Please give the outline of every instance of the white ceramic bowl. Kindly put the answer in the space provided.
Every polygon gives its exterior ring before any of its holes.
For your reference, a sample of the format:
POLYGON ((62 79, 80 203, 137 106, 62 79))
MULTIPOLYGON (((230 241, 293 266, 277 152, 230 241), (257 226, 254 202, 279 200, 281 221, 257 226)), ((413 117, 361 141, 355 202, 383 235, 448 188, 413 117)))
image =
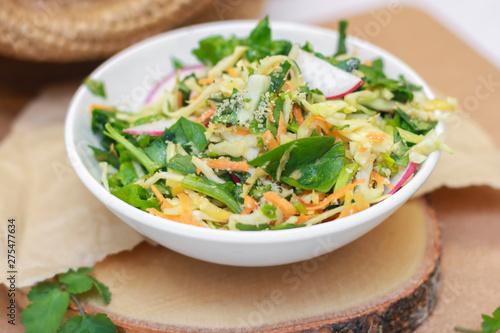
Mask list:
MULTIPOLYGON (((131 206, 106 191, 100 182, 100 169, 87 144, 98 146, 98 140, 91 131, 89 106, 94 103, 103 103, 102 99, 94 96, 83 86, 78 89, 71 102, 66 120, 65 139, 70 160, 77 174, 88 189, 116 215, 134 229, 165 247, 194 258, 215 263, 242 266, 266 266, 290 263, 312 258, 332 251, 358 238, 382 222, 399 208, 426 180, 438 161, 439 153, 435 152, 423 163, 411 181, 394 195, 370 208, 339 220, 303 228, 269 231, 235 231, 204 229, 159 218, 131 206)), ((108 98, 104 103, 135 110, 142 104, 146 95, 160 79, 172 71, 171 57, 181 59, 187 64, 199 63, 190 51, 197 46, 199 40, 214 34, 245 36, 255 27, 257 21, 227 21, 193 26, 165 33, 139 43, 112 57, 91 74, 92 78, 105 82, 108 98)), ((338 36, 336 31, 294 23, 272 22, 273 39, 286 39, 303 44, 308 40, 316 50, 328 55, 334 53, 338 36)), ((433 98, 432 92, 423 80, 410 68, 394 56, 376 46, 350 36, 347 41, 349 49, 357 48, 359 59, 383 58, 387 75, 394 78, 401 73, 411 82, 422 86, 427 96, 433 98)), ((442 124, 438 125, 437 132, 443 131, 442 124)))

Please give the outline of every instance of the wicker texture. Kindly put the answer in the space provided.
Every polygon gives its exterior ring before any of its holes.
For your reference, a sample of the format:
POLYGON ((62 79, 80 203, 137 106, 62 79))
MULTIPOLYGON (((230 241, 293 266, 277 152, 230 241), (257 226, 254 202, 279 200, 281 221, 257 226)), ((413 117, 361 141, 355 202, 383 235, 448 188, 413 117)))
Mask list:
POLYGON ((209 7, 214 0, 30 0, 0 0, 0 53, 11 57, 41 61, 78 61, 104 58, 140 40, 163 31, 177 27, 209 7))

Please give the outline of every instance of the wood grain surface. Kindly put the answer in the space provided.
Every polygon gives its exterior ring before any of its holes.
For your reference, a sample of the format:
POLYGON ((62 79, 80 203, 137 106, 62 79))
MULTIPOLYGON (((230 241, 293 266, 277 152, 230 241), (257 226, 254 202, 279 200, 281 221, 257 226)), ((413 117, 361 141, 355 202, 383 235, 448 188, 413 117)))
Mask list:
POLYGON ((342 248, 318 258, 294 264, 269 267, 235 267, 212 264, 186 257, 164 248, 143 244, 133 250, 110 256, 95 267, 94 277, 109 286, 114 298, 109 306, 104 305, 100 297, 95 295, 82 300, 82 305, 86 312, 107 313, 114 322, 125 329, 140 332, 305 332, 309 331, 364 332, 371 330, 387 332, 410 332, 426 318, 436 303, 440 270, 439 232, 436 218, 423 199, 408 202, 385 222, 366 235, 342 248))

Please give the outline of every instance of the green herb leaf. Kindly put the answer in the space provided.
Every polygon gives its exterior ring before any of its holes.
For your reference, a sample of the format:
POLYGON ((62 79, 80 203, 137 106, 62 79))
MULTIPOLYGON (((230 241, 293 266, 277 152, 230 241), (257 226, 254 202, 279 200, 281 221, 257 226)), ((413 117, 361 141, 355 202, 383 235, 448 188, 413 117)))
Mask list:
POLYGON ((74 294, 78 294, 86 292, 90 290, 93 285, 93 281, 91 277, 87 275, 93 271, 93 267, 83 267, 75 271, 71 269, 66 273, 59 275, 59 281, 66 284, 69 292, 74 294))
POLYGON ((481 325, 482 329, 484 333, 494 333, 499 331, 500 329, 500 307, 499 307, 493 312, 492 316, 484 315, 485 314, 482 315, 483 321, 481 325))
POLYGON ((25 333, 34 333, 45 332, 50 333, 55 332, 65 316, 69 303, 70 296, 68 292, 59 289, 59 283, 43 283, 36 287, 33 287, 28 298, 33 302, 22 311, 20 322, 25 326, 25 333))
POLYGON ((336 56, 344 54, 347 54, 346 39, 346 32, 348 24, 348 22, 342 19, 339 23, 339 38, 338 42, 337 51, 335 55, 336 56))
POLYGON ((106 132, 103 133, 108 136, 124 146, 128 152, 129 152, 151 173, 155 172, 159 167, 159 165, 151 160, 148 156, 140 147, 136 147, 133 143, 128 140, 115 129, 108 122, 105 126, 106 132))
POLYGON ((277 180, 277 171, 284 153, 291 149, 288 160, 281 175, 281 181, 298 188, 326 191, 331 188, 335 182, 345 162, 343 157, 345 153, 342 143, 335 144, 335 137, 327 136, 319 136, 299 139, 280 146, 268 152, 249 162, 250 165, 262 167, 273 179, 277 180))
POLYGON ((234 184, 230 182, 220 185, 195 175, 188 175, 184 177, 181 183, 184 187, 191 189, 223 202, 230 209, 235 213, 239 214, 242 210, 238 202, 228 189, 227 186, 232 186, 234 190, 234 184))
POLYGON ((145 210, 148 208, 154 208, 159 209, 159 204, 158 199, 154 197, 145 189, 141 185, 135 184, 132 184, 125 186, 111 189, 111 193, 120 199, 135 207, 145 210))
POLYGON ((191 162, 193 156, 189 155, 182 155, 178 154, 174 156, 173 156, 167 164, 167 168, 169 168, 182 172, 186 174, 196 174, 197 169, 195 165, 191 162))
POLYGON ((187 119, 182 116, 176 123, 167 129, 165 131, 157 140, 168 141, 181 144, 187 153, 196 153, 203 152, 207 146, 208 142, 205 136, 206 128, 201 124, 187 119))
POLYGON ((104 83, 101 81, 96 80, 89 78, 88 78, 84 80, 83 84, 87 86, 88 88, 94 95, 106 98, 106 93, 104 83))
POLYGON ((104 304, 109 304, 111 300, 111 292, 110 292, 108 287, 94 278, 92 276, 93 284, 94 286, 103 299, 103 301, 106 303, 104 304))
POLYGON ((68 319, 59 329, 56 333, 116 333, 117 331, 116 327, 106 314, 101 314, 81 316, 75 316, 68 319))
POLYGON ((336 182, 342 169, 346 163, 344 146, 342 142, 338 142, 326 153, 324 155, 309 163, 304 163, 299 165, 292 170, 285 167, 281 179, 284 182, 297 188, 308 189, 314 189, 321 192, 328 192, 336 182), (295 173, 300 174, 300 177, 296 179, 292 177, 295 173))
POLYGON ((110 151, 106 151, 89 145, 89 147, 94 153, 95 158, 99 161, 104 161, 113 166, 116 168, 120 168, 120 162, 118 157, 114 153, 110 151))
POLYGON ((274 93, 281 89, 283 86, 286 80, 289 71, 291 67, 291 66, 290 62, 286 61, 285 62, 272 71, 269 75, 271 77, 271 81, 269 90, 274 93))
POLYGON ((132 163, 133 162, 125 162, 120 165, 119 170, 119 171, 115 176, 121 183, 123 185, 128 185, 134 183, 138 178, 137 172, 136 171, 132 163))

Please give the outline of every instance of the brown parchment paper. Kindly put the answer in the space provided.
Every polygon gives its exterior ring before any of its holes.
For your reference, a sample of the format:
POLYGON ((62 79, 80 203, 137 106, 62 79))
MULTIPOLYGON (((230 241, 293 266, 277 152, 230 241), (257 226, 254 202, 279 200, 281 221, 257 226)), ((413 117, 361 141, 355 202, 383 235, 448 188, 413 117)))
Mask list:
MULTIPOLYGON (((16 221, 16 251, 17 255, 18 287, 28 286, 69 269, 92 265, 109 254, 130 249, 143 240, 143 237, 118 219, 85 188, 72 169, 66 154, 64 143, 64 119, 69 101, 77 87, 76 83, 71 85, 48 88, 22 112, 8 137, 2 141, 0 148, 0 215, 3 221, 13 217, 16 221)), ((7 262, 6 258, 2 258, 2 267, 7 262)), ((1 241, 5 242, 6 237, 2 234, 1 241)), ((2 251, 2 256, 6 257, 6 251, 2 251)), ((7 228, 2 228, 3 234, 7 228)), ((2 244, 2 249, 7 248, 2 244)))
MULTIPOLYGON (((145 239, 108 211, 80 182, 69 163, 64 146, 64 119, 70 99, 77 87, 76 83, 48 88, 21 113, 8 137, 0 145, 0 214, 3 220, 14 217, 17 223, 18 287, 29 286, 72 268, 91 266, 109 254, 130 249, 145 239)), ((455 150, 453 156, 444 153, 433 174, 417 195, 421 195, 444 185, 451 187, 462 187, 474 185, 487 185, 500 189, 500 173, 496 172, 500 159, 500 152, 495 147, 490 137, 471 119, 450 124, 446 143, 455 150)))

